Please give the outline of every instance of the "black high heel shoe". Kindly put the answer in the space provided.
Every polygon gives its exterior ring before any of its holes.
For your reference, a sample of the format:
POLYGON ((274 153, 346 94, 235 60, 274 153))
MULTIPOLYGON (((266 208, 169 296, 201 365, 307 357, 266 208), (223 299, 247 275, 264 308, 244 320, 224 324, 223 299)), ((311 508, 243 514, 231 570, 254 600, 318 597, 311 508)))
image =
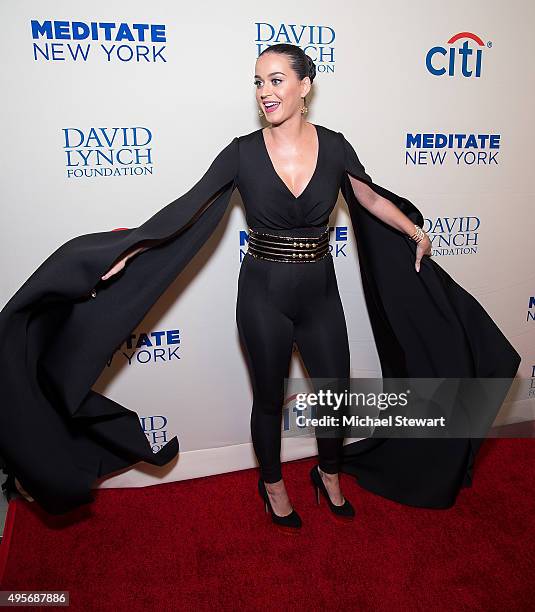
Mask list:
POLYGON ((342 505, 335 505, 331 500, 322 478, 318 470, 318 466, 316 464, 310 472, 312 482, 315 488, 317 504, 319 505, 320 501, 320 489, 327 500, 331 512, 338 517, 349 520, 353 519, 355 515, 355 511, 350 502, 346 498, 342 505))
POLYGON ((302 525, 302 520, 294 508, 291 513, 285 516, 280 516, 274 513, 263 479, 259 477, 258 484, 258 489, 260 495, 264 501, 265 512, 267 513, 269 509, 273 523, 282 528, 289 528, 293 530, 300 528, 302 525))

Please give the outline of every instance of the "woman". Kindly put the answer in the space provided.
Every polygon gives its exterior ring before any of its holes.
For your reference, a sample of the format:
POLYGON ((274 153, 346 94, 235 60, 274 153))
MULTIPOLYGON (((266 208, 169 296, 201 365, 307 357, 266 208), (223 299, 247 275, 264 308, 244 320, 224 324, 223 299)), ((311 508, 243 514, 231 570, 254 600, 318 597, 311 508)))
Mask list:
MULTIPOLYGON (((284 526, 299 527, 302 521, 292 506, 282 478, 280 458, 283 393, 294 340, 299 348, 308 372, 313 377, 349 378, 349 346, 345 320, 337 285, 332 257, 328 249, 328 216, 336 202, 334 190, 325 210, 314 210, 313 218, 295 215, 291 208, 297 200, 302 212, 308 201, 314 201, 321 197, 320 185, 310 183, 317 173, 322 180, 330 168, 318 167, 320 148, 318 128, 304 119, 304 103, 316 73, 313 61, 297 46, 282 44, 265 49, 257 59, 255 71, 256 99, 261 113, 271 125, 259 134, 268 156, 258 162, 273 171, 267 181, 277 180, 276 190, 271 200, 278 210, 270 211, 265 202, 251 197, 261 210, 248 210, 249 228, 254 230, 249 237, 249 250, 243 259, 238 283, 237 322, 241 341, 245 347, 254 393, 251 417, 251 437, 262 475, 259 481, 259 490, 271 512, 273 521, 284 526), (307 246, 295 248, 296 255, 313 253, 317 259, 309 262, 297 257, 292 261, 287 261, 291 244, 281 245, 279 240, 267 242, 272 236, 310 238, 326 235, 323 248, 307 246)), ((341 493, 338 475, 343 437, 317 437, 319 464, 312 477, 327 497, 333 513, 347 517, 354 517, 354 509, 341 493)), ((366 184, 351 178, 354 190, 361 203, 390 225, 414 237, 417 243, 416 266, 418 271, 422 255, 431 253, 431 241, 423 232, 417 234, 414 223, 389 201, 379 196, 366 184)), ((103 277, 104 281, 123 268, 131 253, 118 263, 103 277)), ((250 168, 249 176, 257 183, 258 167, 250 168)), ((241 181, 241 189, 253 189, 241 181)), ((333 186, 338 187, 338 179, 334 176, 333 186)))
MULTIPOLYGON (((295 529, 302 524, 283 483, 280 462, 280 426, 283 386, 295 338, 310 377, 349 377, 349 351, 345 321, 328 244, 328 220, 341 187, 357 238, 364 291, 384 376, 514 376, 521 358, 479 304, 428 257, 431 242, 422 230, 423 216, 410 201, 372 182, 344 134, 305 121, 302 101, 309 92, 316 72, 312 61, 299 47, 283 44, 269 47, 257 58, 255 79, 257 103, 271 127, 233 138, 194 187, 136 229, 79 236, 61 246, 25 283, 0 314, 0 330, 20 348, 16 356, 0 355, 10 370, 6 406, 30 405, 30 417, 50 430, 47 444, 36 435, 24 453, 12 440, 23 421, 5 419, 13 435, 0 435, 0 451, 26 491, 51 512, 59 513, 91 500, 89 493, 93 479, 142 460, 162 466, 179 452, 176 437, 153 455, 135 414, 91 389, 110 352, 130 333, 217 226, 237 186, 243 199, 249 232, 249 248, 240 269, 236 318, 253 385, 251 436, 260 467, 259 490, 275 524, 295 529), (411 315, 419 316, 425 328, 445 328, 449 350, 436 357, 431 349, 436 341, 415 333, 410 318, 390 304, 401 299, 411 315), (57 449, 50 461, 38 463, 49 443, 57 449), (73 340, 84 359, 72 359, 73 340), (447 306, 435 306, 444 295, 447 306)), ((321 489, 333 514, 352 519, 355 510, 341 492, 338 472, 358 474, 361 486, 402 503, 432 507, 451 506, 460 487, 469 484, 477 442, 469 439, 443 440, 372 439, 342 446, 343 438, 318 438, 318 464, 310 473, 318 496, 321 489)))

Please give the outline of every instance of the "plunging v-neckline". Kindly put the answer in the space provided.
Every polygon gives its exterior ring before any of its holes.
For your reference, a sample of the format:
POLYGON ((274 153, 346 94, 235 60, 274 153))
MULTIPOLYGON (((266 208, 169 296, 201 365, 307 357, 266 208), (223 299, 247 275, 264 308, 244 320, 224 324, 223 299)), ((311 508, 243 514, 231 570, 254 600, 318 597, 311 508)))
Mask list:
POLYGON ((308 190, 316 175, 320 164, 321 144, 320 130, 319 130, 317 125, 310 123, 315 127, 318 144, 318 148, 315 167, 312 175, 302 192, 297 196, 293 193, 277 172, 269 154, 269 152, 264 138, 263 127, 259 131, 260 137, 265 154, 273 172, 288 193, 295 201, 300 199, 305 193, 308 190))

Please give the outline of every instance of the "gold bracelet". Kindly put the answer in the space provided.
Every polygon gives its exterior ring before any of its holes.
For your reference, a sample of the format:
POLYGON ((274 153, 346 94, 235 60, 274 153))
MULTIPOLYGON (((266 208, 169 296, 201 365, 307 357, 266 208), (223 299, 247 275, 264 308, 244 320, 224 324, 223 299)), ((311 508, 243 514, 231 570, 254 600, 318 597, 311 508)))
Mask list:
POLYGON ((421 241, 425 236, 425 233, 422 228, 414 224, 415 229, 416 231, 409 237, 417 243, 421 241))

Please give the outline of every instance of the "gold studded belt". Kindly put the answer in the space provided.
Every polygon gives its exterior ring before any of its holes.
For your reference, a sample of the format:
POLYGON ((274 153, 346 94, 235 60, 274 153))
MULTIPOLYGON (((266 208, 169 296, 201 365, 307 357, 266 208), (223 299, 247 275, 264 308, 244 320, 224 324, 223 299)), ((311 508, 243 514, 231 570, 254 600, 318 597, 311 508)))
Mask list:
POLYGON ((302 237, 282 236, 266 233, 257 232, 248 227, 249 232, 248 247, 247 253, 258 258, 276 261, 298 263, 317 261, 329 254, 329 231, 328 227, 319 237, 302 237))

